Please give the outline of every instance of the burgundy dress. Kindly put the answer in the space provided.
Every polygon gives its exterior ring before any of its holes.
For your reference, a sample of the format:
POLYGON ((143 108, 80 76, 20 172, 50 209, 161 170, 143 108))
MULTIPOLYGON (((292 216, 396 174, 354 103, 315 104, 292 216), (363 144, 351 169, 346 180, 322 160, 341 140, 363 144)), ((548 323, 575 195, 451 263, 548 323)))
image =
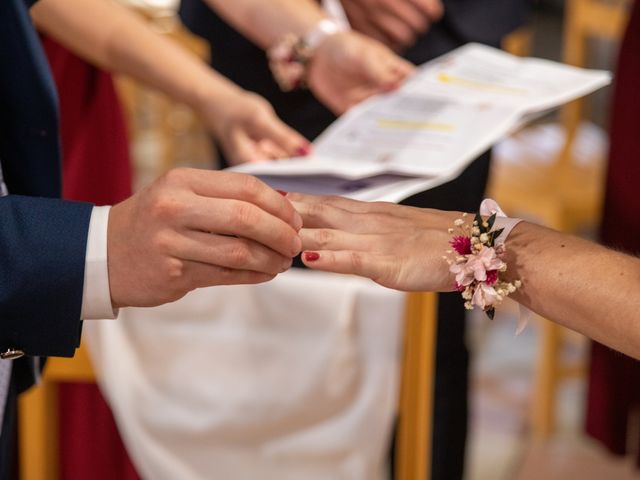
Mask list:
MULTIPOLYGON (((125 123, 110 75, 92 67, 50 39, 44 37, 43 42, 58 90, 60 103, 60 123, 63 154, 63 198, 92 202, 99 205, 116 203, 131 195, 131 172, 125 123)), ((59 387, 59 414, 60 478, 67 480, 138 480, 138 476, 125 451, 110 410, 95 384, 65 383, 59 387)))
MULTIPOLYGON (((606 245, 632 253, 640 254, 640 150, 640 47, 640 2, 636 1, 619 57, 612 108, 611 143, 602 232, 602 240, 606 245)), ((640 363, 595 342, 592 348, 587 414, 587 432, 600 441, 614 454, 624 455, 628 453, 627 434, 630 413, 640 406, 640 363)), ((640 466, 640 452, 633 452, 637 457, 640 466)))

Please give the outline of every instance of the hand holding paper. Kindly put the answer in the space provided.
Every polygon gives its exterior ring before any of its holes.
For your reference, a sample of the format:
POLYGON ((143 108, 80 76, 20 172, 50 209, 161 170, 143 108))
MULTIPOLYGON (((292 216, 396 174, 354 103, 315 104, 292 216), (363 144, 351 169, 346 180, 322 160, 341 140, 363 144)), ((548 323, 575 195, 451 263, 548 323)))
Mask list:
POLYGON ((422 66, 410 80, 397 91, 371 98, 349 111, 328 128, 314 143, 314 156, 304 160, 297 159, 285 160, 274 164, 246 167, 242 171, 263 177, 270 185, 284 190, 348 196, 362 200, 381 200, 398 201, 415 193, 429 189, 455 178, 478 156, 502 138, 537 115, 607 85, 611 78, 609 72, 585 70, 544 60, 520 58, 486 46, 469 44, 422 66))

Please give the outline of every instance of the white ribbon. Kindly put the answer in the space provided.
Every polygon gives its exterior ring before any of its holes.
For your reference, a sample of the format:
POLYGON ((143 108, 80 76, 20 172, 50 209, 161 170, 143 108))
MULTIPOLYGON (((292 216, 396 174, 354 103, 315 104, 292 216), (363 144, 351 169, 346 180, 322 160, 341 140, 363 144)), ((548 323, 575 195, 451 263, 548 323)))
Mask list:
MULTIPOLYGON (((493 227, 497 230, 504 229, 503 231, 496 240, 499 244, 505 244, 509 235, 515 226, 522 221, 522 219, 516 218, 508 218, 496 201, 490 198, 483 200, 480 206, 480 215, 485 216, 490 216, 496 214, 496 220, 493 227)), ((519 315, 518 322, 515 334, 517 336, 523 332, 527 325, 532 313, 530 310, 522 305, 519 305, 519 315)))

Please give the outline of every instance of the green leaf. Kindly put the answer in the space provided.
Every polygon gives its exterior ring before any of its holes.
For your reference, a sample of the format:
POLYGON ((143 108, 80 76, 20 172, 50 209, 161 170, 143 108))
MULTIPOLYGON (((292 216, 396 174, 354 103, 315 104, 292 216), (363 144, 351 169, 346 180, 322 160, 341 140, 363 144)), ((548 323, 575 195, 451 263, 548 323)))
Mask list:
POLYGON ((486 310, 485 311, 486 314, 490 320, 493 320, 495 315, 495 308, 492 307, 486 310))
POLYGON ((496 219, 496 215, 495 213, 489 217, 487 221, 488 225, 488 231, 490 231, 492 229, 496 219))
POLYGON ((504 230, 504 228, 492 232, 489 236, 489 245, 490 247, 494 247, 495 241, 500 235, 504 230))

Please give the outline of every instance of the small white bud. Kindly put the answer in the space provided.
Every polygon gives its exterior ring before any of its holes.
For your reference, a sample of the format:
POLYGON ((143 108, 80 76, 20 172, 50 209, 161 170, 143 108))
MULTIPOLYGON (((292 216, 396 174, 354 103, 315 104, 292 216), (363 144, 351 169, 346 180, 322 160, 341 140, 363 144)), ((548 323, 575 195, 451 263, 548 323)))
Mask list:
POLYGON ((485 244, 487 243, 489 239, 487 234, 486 233, 482 233, 479 238, 481 243, 485 244))
POLYGON ((456 219, 454 223, 455 226, 461 226, 465 223, 464 220, 460 219, 456 219))

